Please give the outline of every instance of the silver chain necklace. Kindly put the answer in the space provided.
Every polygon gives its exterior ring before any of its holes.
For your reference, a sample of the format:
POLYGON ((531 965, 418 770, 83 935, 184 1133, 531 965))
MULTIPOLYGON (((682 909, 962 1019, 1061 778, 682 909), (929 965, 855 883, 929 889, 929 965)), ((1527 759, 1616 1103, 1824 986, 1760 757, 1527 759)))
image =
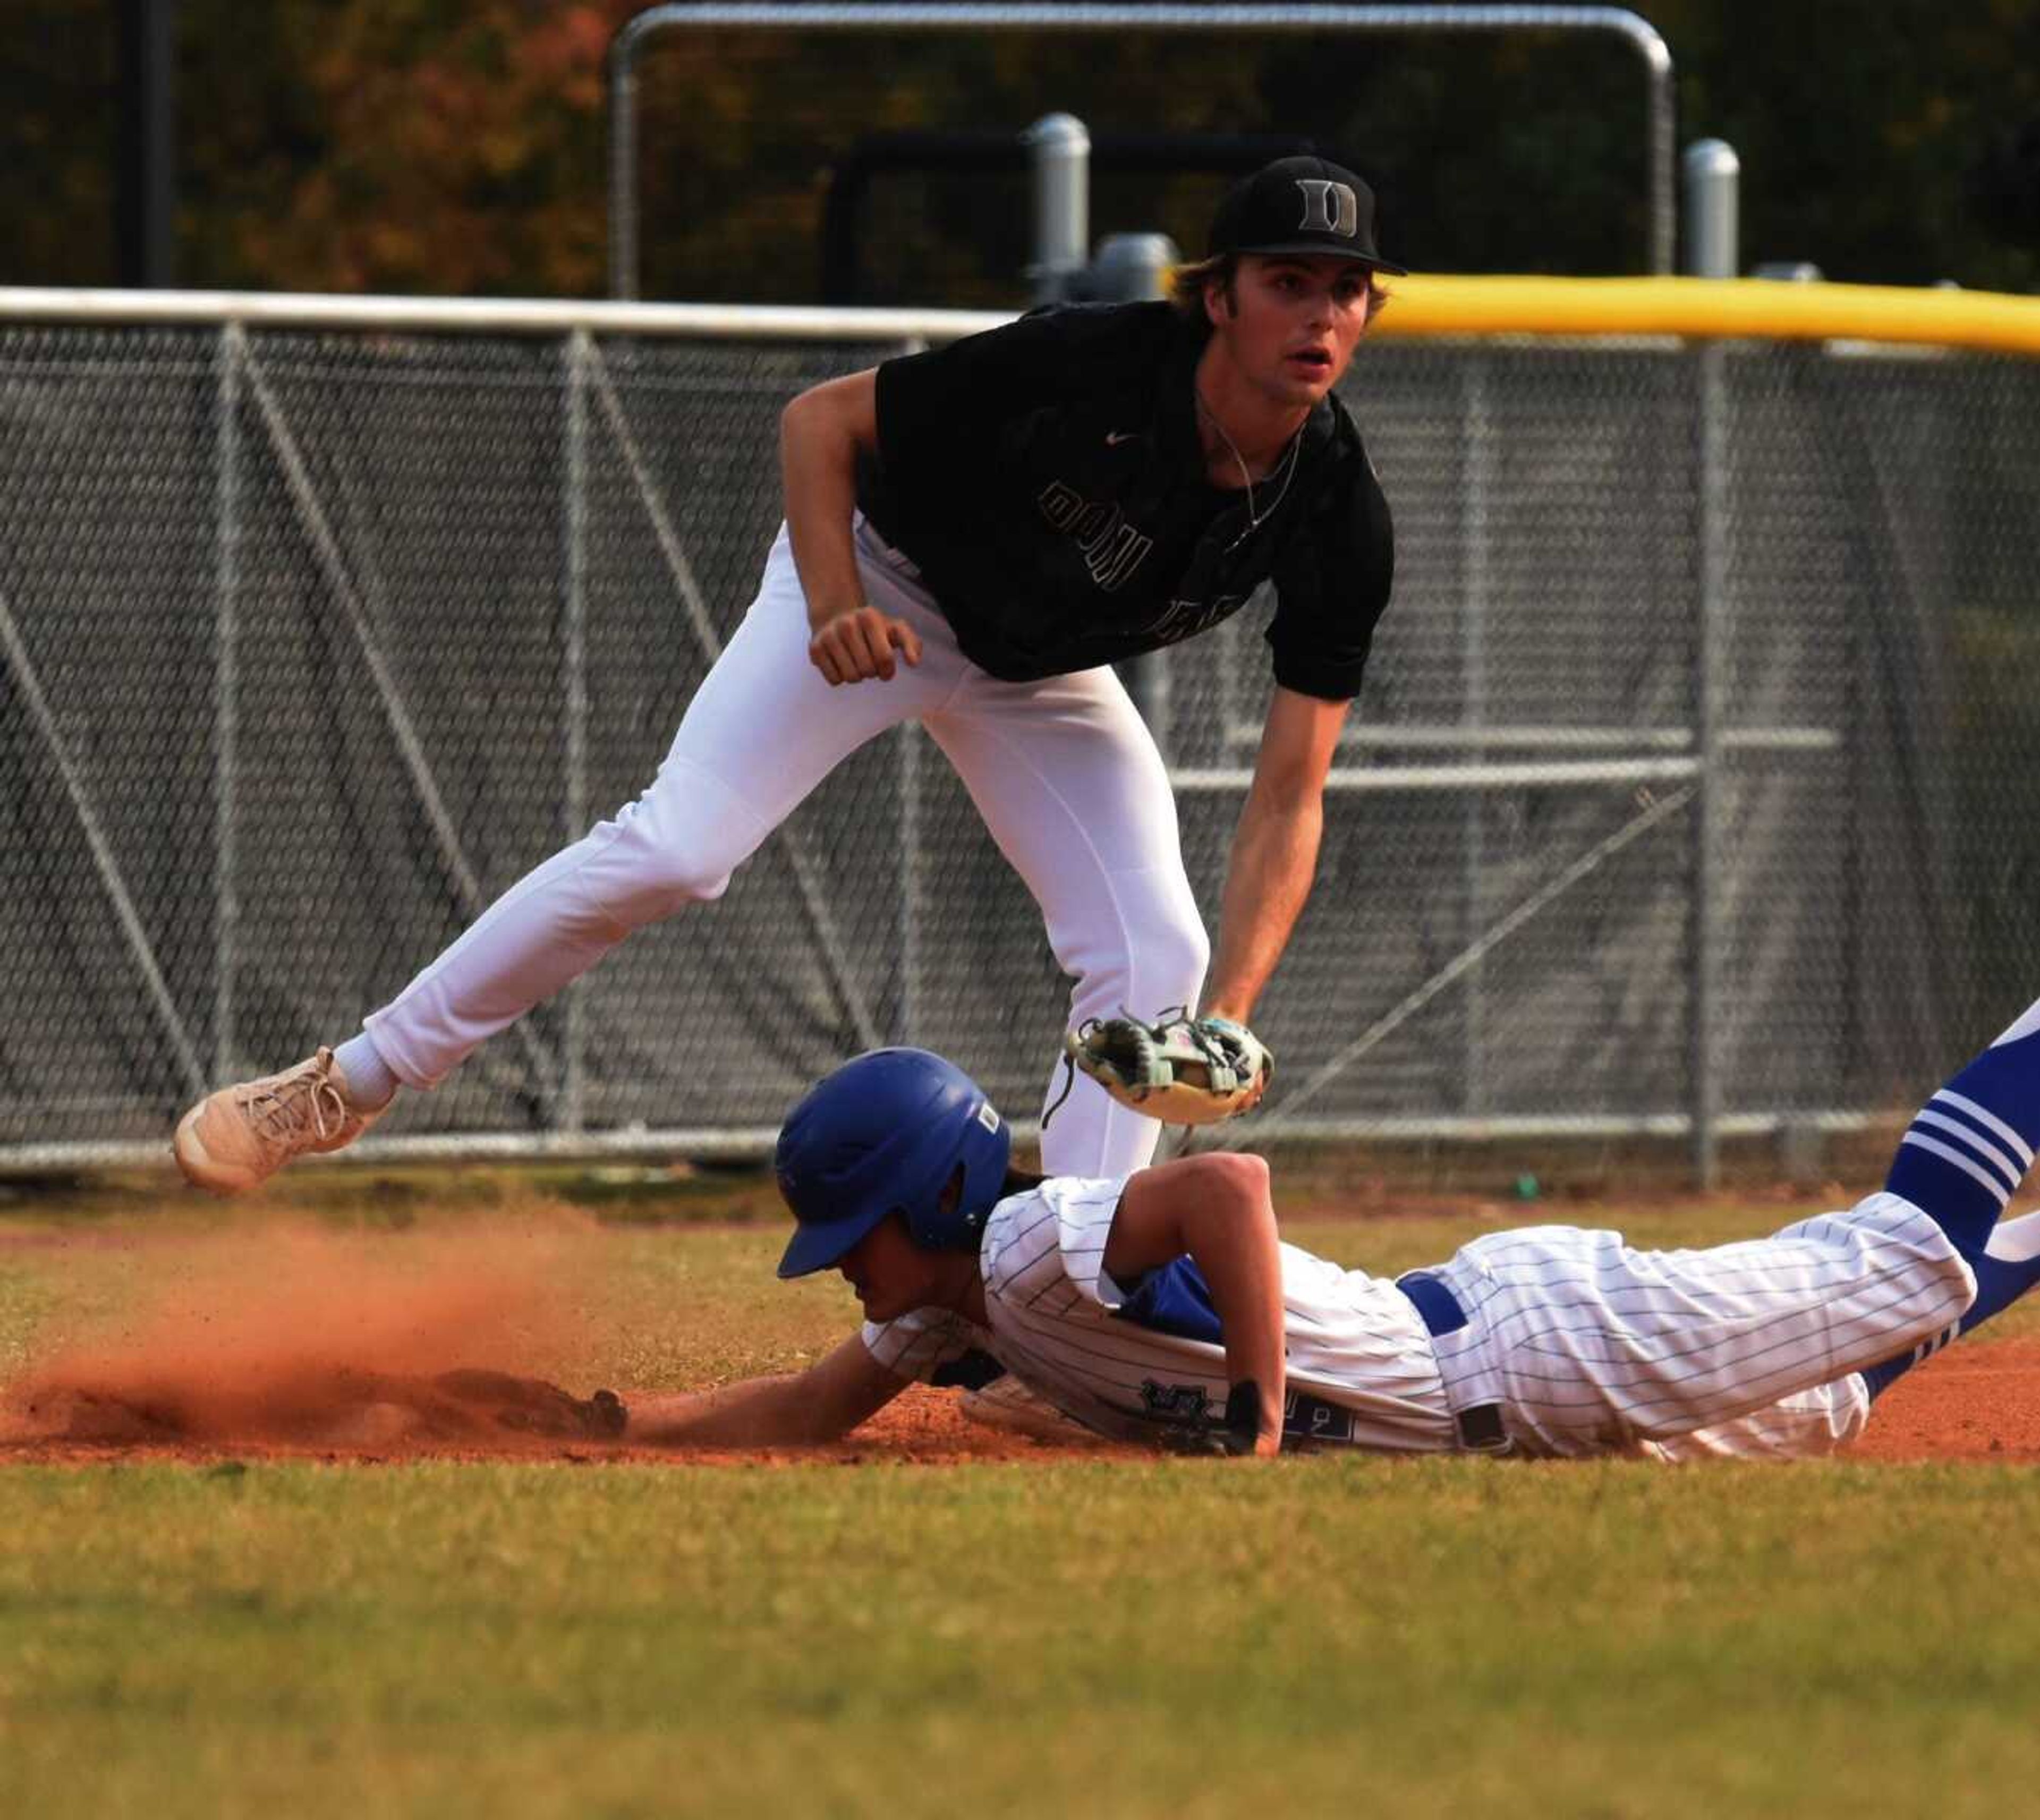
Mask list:
POLYGON ((1249 520, 1247 535, 1252 532, 1279 507, 1293 477, 1301 442, 1303 425, 1290 438, 1278 466, 1281 483, 1265 512, 1258 509, 1254 485, 1248 465, 1223 424, 1203 398, 1201 390, 1193 386, 1193 395, 1199 410, 1215 430, 1239 470, 1246 490, 1249 520))

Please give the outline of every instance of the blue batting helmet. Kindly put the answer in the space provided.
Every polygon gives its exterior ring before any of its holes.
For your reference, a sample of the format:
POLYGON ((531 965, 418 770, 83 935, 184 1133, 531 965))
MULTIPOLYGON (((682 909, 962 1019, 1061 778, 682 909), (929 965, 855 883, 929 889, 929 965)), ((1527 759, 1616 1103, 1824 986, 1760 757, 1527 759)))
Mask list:
POLYGON ((778 1141, 774 1163, 780 1190, 798 1223, 777 1272, 782 1279, 832 1266, 890 1212, 903 1213, 915 1243, 930 1250, 973 1247, 1001 1191, 1010 1152, 1010 1130, 976 1083, 955 1065, 927 1051, 901 1046, 867 1052, 842 1066, 810 1089, 788 1115, 778 1141), (942 1210, 943 1192, 961 1170, 961 1195, 953 1209, 942 1210))

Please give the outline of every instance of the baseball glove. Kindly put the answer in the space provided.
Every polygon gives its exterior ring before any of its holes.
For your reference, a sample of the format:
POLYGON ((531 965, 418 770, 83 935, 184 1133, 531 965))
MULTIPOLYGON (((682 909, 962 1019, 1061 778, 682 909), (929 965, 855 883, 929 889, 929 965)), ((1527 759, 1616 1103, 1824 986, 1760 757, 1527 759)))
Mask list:
POLYGON ((1117 1100, 1166 1124, 1200 1125, 1230 1118, 1257 1102, 1273 1071, 1273 1056, 1246 1026, 1216 1016, 1192 1019, 1180 1007, 1150 1024, 1129 1016, 1087 1021, 1064 1038, 1066 1063, 1094 1079, 1117 1100))

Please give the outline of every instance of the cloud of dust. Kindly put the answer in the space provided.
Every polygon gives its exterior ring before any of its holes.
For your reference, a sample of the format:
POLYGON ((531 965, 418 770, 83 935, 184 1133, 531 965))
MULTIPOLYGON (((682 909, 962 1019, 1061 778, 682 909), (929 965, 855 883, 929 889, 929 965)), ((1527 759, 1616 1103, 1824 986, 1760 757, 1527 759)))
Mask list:
POLYGON ((417 1377, 465 1367, 546 1376, 569 1354, 574 1258, 589 1244, 592 1228, 562 1227, 552 1217, 542 1226, 481 1221, 428 1232, 366 1233, 276 1227, 196 1238, 150 1256, 158 1279, 117 1320, 78 1335, 0 1393, 16 1421, 46 1434, 104 1440, 314 1442, 392 1437, 386 1423, 371 1437, 360 1427, 379 1377, 417 1377))

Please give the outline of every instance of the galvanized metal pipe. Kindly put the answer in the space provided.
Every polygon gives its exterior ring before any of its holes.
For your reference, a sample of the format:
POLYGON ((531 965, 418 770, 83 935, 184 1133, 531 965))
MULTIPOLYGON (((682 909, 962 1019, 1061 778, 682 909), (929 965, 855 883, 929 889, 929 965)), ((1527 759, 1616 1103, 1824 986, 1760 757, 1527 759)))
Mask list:
POLYGON ((215 769, 214 996, 211 1060, 215 1080, 230 1081, 241 1072, 235 1028, 235 990, 240 919, 238 875, 239 569, 242 511, 239 421, 244 330, 230 322, 219 329, 215 436, 215 769))
POLYGON ((1739 271, 1739 159, 1733 147, 1719 139, 1705 139, 1688 147, 1682 158, 1684 243, 1684 271, 1685 275, 1711 279, 1734 279, 1739 271))
POLYGON ((1090 135, 1083 122, 1068 112, 1056 112, 1041 117, 1022 135, 1032 165, 1034 215, 1033 260, 1027 272, 1031 299, 1037 306, 1063 301, 1087 263, 1089 241, 1089 181, 1090 135))
MULTIPOLYGON (((1711 341, 1696 352, 1698 573, 1696 581, 1696 675, 1693 750, 1697 767, 1688 924, 1691 957, 1688 1015, 1690 1131, 1695 1184, 1703 1191, 1713 1188, 1718 1175, 1720 1101, 1718 1003, 1721 986, 1724 722, 1724 586, 1727 562, 1726 451, 1727 405, 1725 346, 1711 341)), ((1688 276, 1733 279, 1738 265, 1737 194, 1740 167, 1735 152, 1724 141, 1699 141, 1685 153, 1688 276)))
MULTIPOLYGON (((586 329, 575 329, 566 338, 563 375, 565 463, 562 484, 561 615, 564 757, 562 847, 579 840, 588 829, 589 809, 587 581, 588 532, 588 373, 593 345, 586 329)), ((577 978, 565 989, 560 1092, 550 1110, 554 1128, 569 1133, 580 1132, 584 1122, 588 991, 585 978, 577 978)))

